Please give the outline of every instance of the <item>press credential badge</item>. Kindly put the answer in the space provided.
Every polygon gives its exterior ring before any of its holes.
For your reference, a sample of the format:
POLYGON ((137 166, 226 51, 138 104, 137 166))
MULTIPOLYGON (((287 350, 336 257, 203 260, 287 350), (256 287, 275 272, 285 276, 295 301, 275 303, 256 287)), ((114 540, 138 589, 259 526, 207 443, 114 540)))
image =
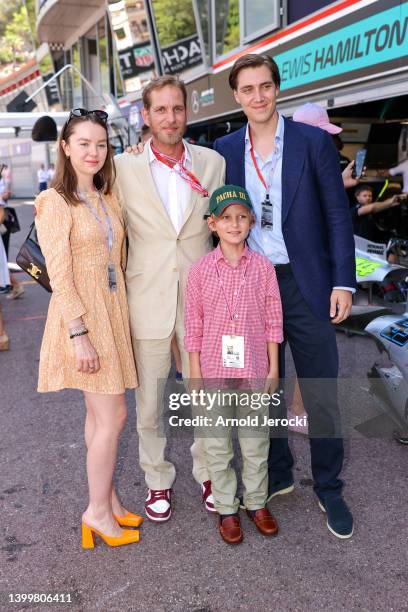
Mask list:
POLYGON ((232 368, 244 368, 244 336, 228 335, 222 335, 222 353, 223 367, 232 368))

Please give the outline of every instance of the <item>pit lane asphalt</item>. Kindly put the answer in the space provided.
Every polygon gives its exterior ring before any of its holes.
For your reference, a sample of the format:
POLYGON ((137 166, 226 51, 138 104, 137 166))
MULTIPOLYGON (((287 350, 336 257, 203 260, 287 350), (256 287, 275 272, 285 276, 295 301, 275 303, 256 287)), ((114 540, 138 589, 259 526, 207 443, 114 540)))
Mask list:
MULTIPOLYGON (((219 537, 215 517, 205 512, 198 487, 191 476, 190 436, 169 439, 168 454, 177 467, 173 516, 167 524, 153 524, 147 521, 142 525, 140 543, 113 550, 101 543, 93 550, 82 551, 80 541, 80 518, 87 501, 83 431, 84 412, 80 392, 66 391, 56 394, 36 394, 36 382, 39 351, 49 294, 25 277, 25 297, 13 302, 0 295, 11 343, 10 352, 0 353, 1 484, 0 491, 1 517, 0 586, 3 610, 49 610, 44 604, 26 606, 6 603, 8 593, 72 593, 74 604, 58 607, 78 611, 220 612, 225 611, 361 611, 374 612, 408 610, 407 522, 407 448, 389 439, 368 439, 358 435, 347 441, 343 475, 346 485, 343 494, 354 514, 355 532, 350 540, 340 541, 328 532, 312 489, 308 444, 303 435, 293 435, 290 441, 296 457, 295 492, 275 498, 269 505, 281 525, 278 538, 264 539, 241 513, 245 539, 241 546, 229 547, 219 537)), ((129 419, 120 444, 116 483, 125 507, 142 514, 146 488, 139 468, 133 393, 128 392, 129 419)), ((357 375, 367 388, 366 373, 378 356, 373 341, 356 335, 351 338, 338 334, 342 376, 357 375)), ((18 213, 24 229, 32 219, 32 207, 18 202, 18 213)), ((11 261, 25 234, 25 229, 12 237, 11 261)))

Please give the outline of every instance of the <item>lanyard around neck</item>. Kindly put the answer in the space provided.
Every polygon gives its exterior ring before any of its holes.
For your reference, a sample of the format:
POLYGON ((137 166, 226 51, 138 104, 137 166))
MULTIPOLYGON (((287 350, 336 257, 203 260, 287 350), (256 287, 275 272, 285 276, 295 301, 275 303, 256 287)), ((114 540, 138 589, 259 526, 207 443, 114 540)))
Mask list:
POLYGON ((216 257, 214 257, 214 262, 218 279, 220 284, 224 299, 226 304, 232 325, 235 326, 235 316, 238 309, 238 304, 242 294, 246 276, 248 266, 251 260, 251 255, 247 259, 243 274, 238 292, 237 298, 235 304, 235 308, 232 310, 228 301, 223 282, 221 276, 216 257))
POLYGON ((89 210, 98 222, 107 238, 107 241, 109 253, 111 253, 113 245, 113 229, 111 219, 107 210, 106 204, 99 190, 98 193, 98 197, 105 216, 106 222, 106 226, 103 220, 99 215, 95 207, 91 203, 84 192, 79 192, 78 194, 81 200, 89 210))
POLYGON ((208 197, 209 193, 201 184, 197 177, 196 177, 185 167, 186 154, 185 149, 180 160, 178 160, 159 151, 154 147, 152 141, 150 144, 151 149, 157 160, 175 171, 182 179, 188 183, 193 190, 199 193, 204 197, 208 197))
POLYGON ((273 181, 273 179, 277 164, 280 154, 279 146, 277 145, 275 139, 275 145, 272 160, 273 165, 270 176, 270 180, 268 184, 266 182, 259 168, 256 158, 250 126, 248 124, 248 131, 250 143, 250 153, 253 164, 259 178, 267 193, 268 193, 273 181))

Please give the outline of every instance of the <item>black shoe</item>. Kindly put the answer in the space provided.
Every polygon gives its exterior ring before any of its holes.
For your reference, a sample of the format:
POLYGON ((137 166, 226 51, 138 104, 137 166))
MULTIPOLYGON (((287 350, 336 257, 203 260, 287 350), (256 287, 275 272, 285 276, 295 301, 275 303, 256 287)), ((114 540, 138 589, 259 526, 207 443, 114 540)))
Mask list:
POLYGON ((340 496, 335 498, 324 501, 319 500, 319 507, 327 516, 327 526, 330 532, 340 539, 345 539, 350 538, 353 534, 353 518, 351 513, 343 499, 340 496))
POLYGON ((294 483, 293 479, 285 481, 276 481, 269 484, 268 491, 268 496, 266 501, 268 502, 274 497, 278 495, 282 495, 290 493, 294 490, 294 483))
MULTIPOLYGON (((271 487, 268 488, 268 495, 266 503, 270 501, 274 497, 278 495, 282 495, 290 493, 294 490, 294 483, 293 479, 288 481, 279 481, 272 483, 271 487)), ((243 501, 242 495, 239 499, 239 507, 242 509, 247 509, 243 501)))

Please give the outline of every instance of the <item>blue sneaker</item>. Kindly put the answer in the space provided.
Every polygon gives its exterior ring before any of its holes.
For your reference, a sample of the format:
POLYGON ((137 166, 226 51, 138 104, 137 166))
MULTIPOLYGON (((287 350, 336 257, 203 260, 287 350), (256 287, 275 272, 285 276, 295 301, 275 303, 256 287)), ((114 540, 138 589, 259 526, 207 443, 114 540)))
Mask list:
POLYGON ((174 378, 175 378, 176 382, 178 382, 180 385, 183 381, 183 374, 177 370, 176 369, 176 374, 174 378))
POLYGON ((340 497, 335 498, 324 501, 318 500, 319 507, 327 516, 327 526, 330 532, 340 539, 345 539, 350 538, 353 534, 353 517, 344 500, 340 497))

